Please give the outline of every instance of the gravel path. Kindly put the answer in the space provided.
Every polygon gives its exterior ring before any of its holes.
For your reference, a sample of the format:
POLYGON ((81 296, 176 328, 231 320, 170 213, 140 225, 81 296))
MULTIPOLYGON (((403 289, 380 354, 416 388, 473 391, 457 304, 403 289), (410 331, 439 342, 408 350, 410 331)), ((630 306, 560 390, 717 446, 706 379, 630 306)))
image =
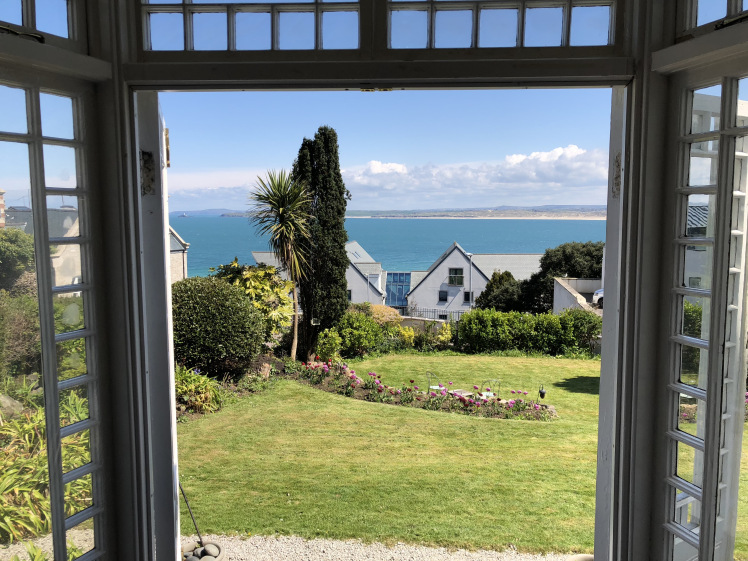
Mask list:
MULTIPOLYGON (((308 540, 297 537, 275 536, 252 536, 248 538, 209 535, 203 537, 204 542, 214 542, 225 548, 228 561, 276 561, 280 560, 299 561, 568 561, 573 555, 550 554, 542 555, 520 553, 510 550, 501 552, 485 550, 474 551, 454 550, 402 544, 389 547, 379 543, 365 544, 359 541, 351 540, 346 541, 323 539, 308 540)), ((182 544, 197 540, 196 536, 182 538, 182 544)))

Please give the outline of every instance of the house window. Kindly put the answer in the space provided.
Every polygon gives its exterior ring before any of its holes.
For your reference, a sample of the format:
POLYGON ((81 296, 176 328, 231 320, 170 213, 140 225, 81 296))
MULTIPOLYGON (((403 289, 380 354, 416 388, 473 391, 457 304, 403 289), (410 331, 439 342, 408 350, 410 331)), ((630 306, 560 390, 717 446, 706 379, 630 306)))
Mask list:
POLYGON ((439 290, 439 302, 446 302, 448 297, 448 293, 447 290, 439 290))
POLYGON ((689 277, 688 284, 689 288, 700 288, 701 286, 701 277, 689 277))
POLYGON ((352 292, 351 290, 347 290, 347 297, 349 304, 352 300, 352 292))
POLYGON ((469 291, 465 291, 464 294, 464 303, 471 303, 472 301, 472 297, 473 293, 469 291))
POLYGON ((439 320, 447 320, 448 318, 446 314, 439 314, 438 317, 439 320))
POLYGON ((449 273, 448 284, 452 286, 463 286, 464 282, 463 268, 450 268, 449 273))

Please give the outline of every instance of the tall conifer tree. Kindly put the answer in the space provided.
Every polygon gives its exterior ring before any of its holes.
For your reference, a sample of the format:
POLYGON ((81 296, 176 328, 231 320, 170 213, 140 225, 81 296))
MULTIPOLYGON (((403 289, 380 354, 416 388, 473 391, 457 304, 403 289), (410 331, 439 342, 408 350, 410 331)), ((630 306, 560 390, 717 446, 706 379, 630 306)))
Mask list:
POLYGON ((302 320, 302 353, 313 354, 318 335, 322 330, 333 327, 345 312, 348 307, 346 273, 349 263, 345 247, 348 238, 344 223, 346 208, 350 195, 343 182, 339 162, 337 133, 332 127, 322 126, 318 130, 313 139, 304 139, 293 167, 293 178, 305 182, 311 199, 309 228, 311 247, 309 258, 309 274, 300 284, 300 300, 303 313, 302 320), (311 323, 313 319, 320 321, 316 326, 311 323))

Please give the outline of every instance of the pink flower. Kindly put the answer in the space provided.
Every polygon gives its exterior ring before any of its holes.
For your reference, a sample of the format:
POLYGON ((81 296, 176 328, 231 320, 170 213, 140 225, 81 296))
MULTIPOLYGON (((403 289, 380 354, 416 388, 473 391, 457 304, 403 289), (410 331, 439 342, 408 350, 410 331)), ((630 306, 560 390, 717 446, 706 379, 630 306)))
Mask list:
POLYGON ((439 388, 443 388, 444 387, 440 382, 438 385, 439 388))
POLYGON ((535 404, 534 408, 536 409, 534 410, 539 410, 540 408, 541 407, 537 404, 535 404))
MULTIPOLYGON (((454 383, 451 381, 449 381, 448 384, 451 385, 454 383)), ((747 397, 748 399, 748 395, 747 393, 747 397)))
POLYGON ((528 392, 526 391, 522 392, 525 394, 523 395, 528 395, 528 392))
POLYGON ((442 390, 441 393, 442 396, 446 396, 447 394, 448 393, 444 390, 442 390))
POLYGON ((414 386, 415 391, 416 390, 419 390, 419 387, 418 386, 414 386))
POLYGON ((475 385, 472 387, 476 390, 477 390, 480 388, 476 385, 475 385))
POLYGON ((514 394, 516 393, 515 390, 511 390, 511 393, 514 394))
POLYGON ((486 387, 485 391, 489 392, 491 391, 490 387, 486 387))

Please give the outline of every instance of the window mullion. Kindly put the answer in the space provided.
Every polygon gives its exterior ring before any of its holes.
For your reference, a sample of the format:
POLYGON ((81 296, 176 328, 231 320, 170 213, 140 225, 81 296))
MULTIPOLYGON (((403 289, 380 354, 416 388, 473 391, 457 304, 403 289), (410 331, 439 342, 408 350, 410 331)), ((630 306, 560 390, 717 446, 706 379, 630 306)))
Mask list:
POLYGON ((42 373, 44 388, 45 416, 49 479, 49 486, 54 559, 67 559, 64 500, 64 486, 62 480, 62 463, 56 355, 54 317, 52 298, 52 274, 47 219, 45 184, 45 173, 41 127, 40 93, 38 87, 31 90, 28 106, 30 128, 33 138, 30 147, 31 198, 34 221, 34 237, 39 303, 40 329, 42 353, 42 373))

